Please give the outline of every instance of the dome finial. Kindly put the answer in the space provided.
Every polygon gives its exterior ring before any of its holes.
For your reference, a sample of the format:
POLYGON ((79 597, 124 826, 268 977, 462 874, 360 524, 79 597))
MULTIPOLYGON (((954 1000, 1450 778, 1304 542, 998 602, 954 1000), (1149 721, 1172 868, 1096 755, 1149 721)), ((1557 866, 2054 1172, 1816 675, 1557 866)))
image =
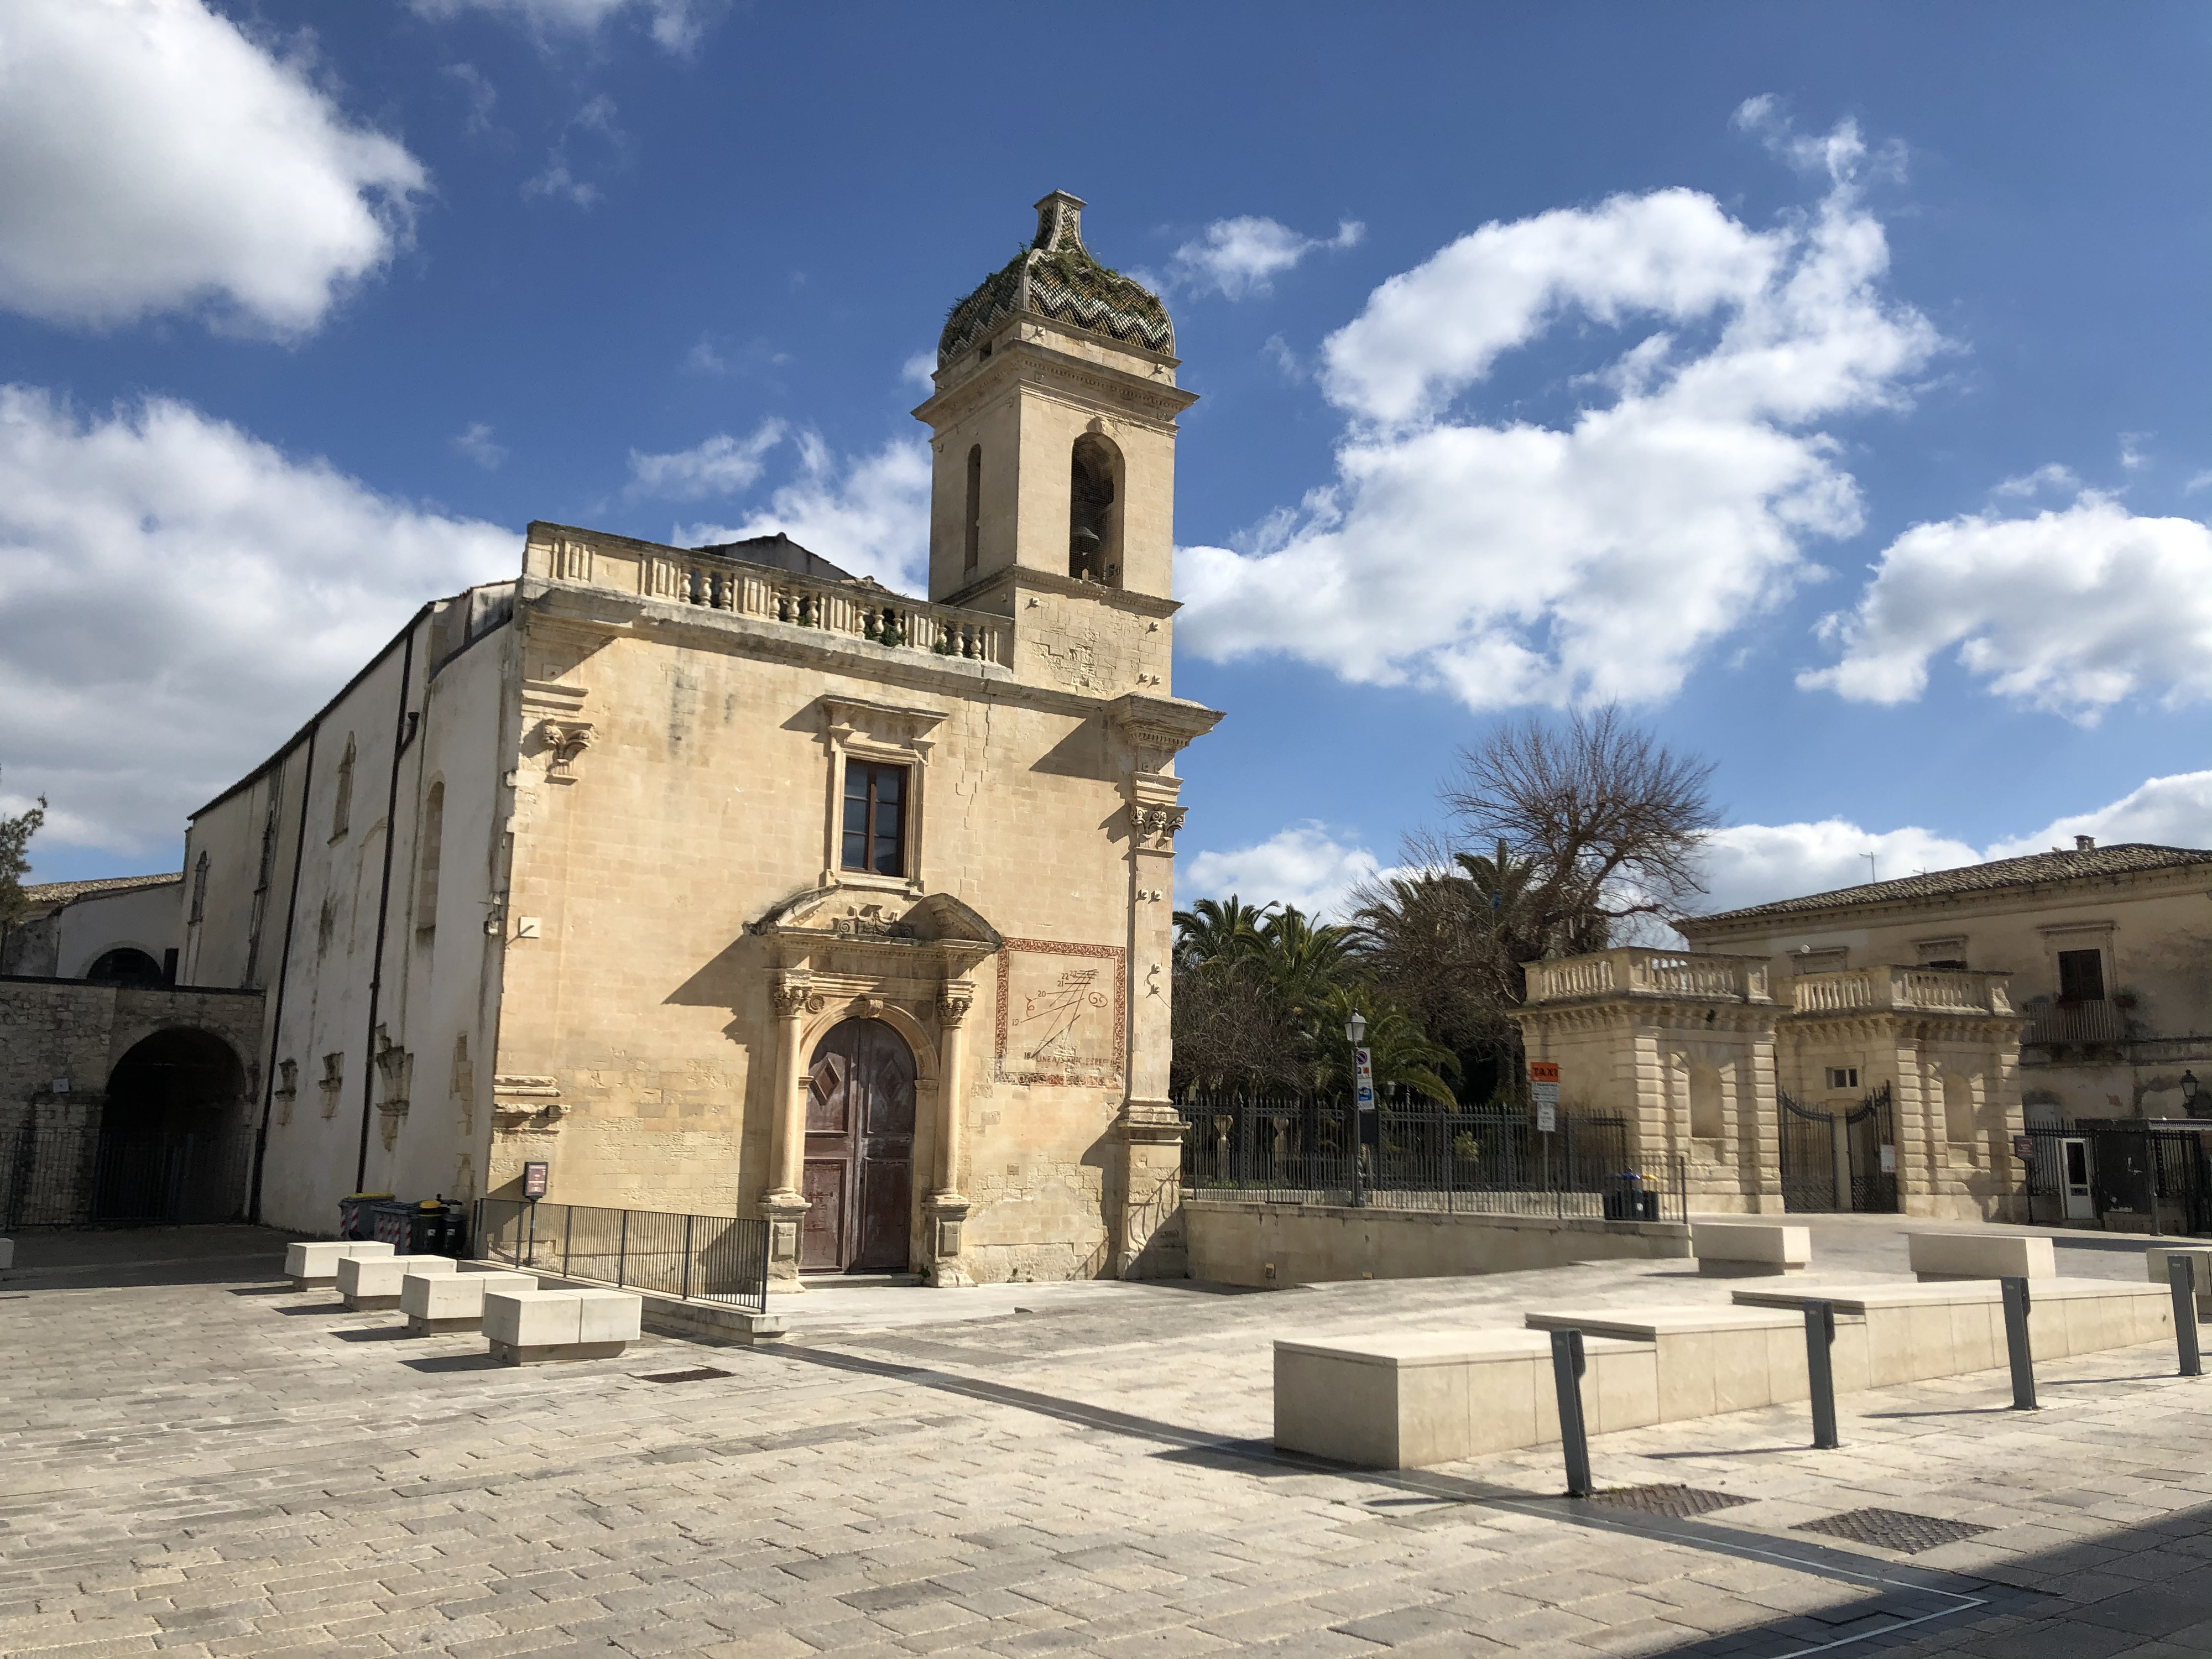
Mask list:
POLYGON ((1066 248, 1082 248, 1081 210, 1086 205, 1083 199, 1057 189, 1035 204, 1040 219, 1033 248, 1047 252, 1056 252, 1066 248))

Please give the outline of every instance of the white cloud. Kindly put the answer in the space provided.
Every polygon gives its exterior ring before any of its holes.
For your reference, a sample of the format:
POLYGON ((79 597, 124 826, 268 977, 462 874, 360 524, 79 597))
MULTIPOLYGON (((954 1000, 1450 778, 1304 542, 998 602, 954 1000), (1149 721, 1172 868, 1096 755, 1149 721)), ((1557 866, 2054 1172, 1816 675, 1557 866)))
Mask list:
POLYGON ((1218 220, 1208 225, 1201 236, 1181 246, 1171 257, 1166 283, 1196 294, 1217 292, 1233 301, 1269 293, 1273 277, 1293 268, 1308 255, 1316 251, 1349 249, 1364 240, 1364 225, 1350 220, 1341 222, 1335 237, 1325 239, 1310 238, 1268 217, 1246 216, 1218 220))
POLYGON ((591 34, 620 14, 641 14, 655 41, 670 51, 688 53, 699 44, 710 15, 720 9, 719 0, 411 0, 417 14, 441 21, 471 10, 508 17, 544 40, 561 34, 591 34))
POLYGON ((2212 772, 2195 772, 2151 779, 2122 799, 2085 813, 2061 817, 2038 832, 1990 846, 1986 855, 1992 860, 2074 847, 2075 836, 2089 834, 2103 843, 2130 842, 2194 848, 2212 847, 2212 772))
POLYGON ((916 386, 926 392, 933 392, 935 388, 934 374, 937 365, 936 351, 933 349, 915 353, 902 365, 902 379, 916 386))
POLYGON ((475 422, 452 441, 453 449, 487 471, 496 470, 509 455, 508 449, 495 441, 494 429, 489 423, 475 422))
POLYGON ((2024 474, 2006 478, 1992 488, 1992 494, 2003 496, 2029 497, 2048 489, 2076 494, 2083 488, 2081 482, 2071 470, 2061 464, 2049 463, 2024 474))
POLYGON ((1382 865, 1370 851, 1339 842, 1326 825, 1311 821, 1287 827, 1266 841, 1228 852, 1200 852, 1191 859, 1177 900, 1184 905, 1199 897, 1224 898, 1235 894, 1251 905, 1279 901, 1292 904, 1310 915, 1340 921, 1348 915, 1350 893, 1357 884, 1384 873, 1382 865))
POLYGON ((1844 819, 1829 819, 1816 823, 1734 826, 1716 832, 1707 843, 1703 867, 1708 893, 1692 907, 1698 912, 1716 912, 1978 862, 1981 856, 1972 845, 1915 827, 1873 833, 1844 819))
POLYGON ((689 450, 664 454, 629 453, 630 495, 666 500, 690 500, 738 493, 757 481, 764 469, 766 455, 783 439, 787 428, 781 420, 769 419, 743 440, 719 433, 689 450))
POLYGON ((41 837, 139 855, 173 842, 187 813, 264 758, 429 598, 514 574, 520 560, 518 535, 495 525, 432 514, 380 494, 319 459, 294 458, 183 403, 161 398, 85 419, 40 388, 0 387, 0 757, 11 795, 47 794, 57 811, 41 837))
POLYGON ((427 187, 422 165, 393 138, 349 122, 300 64, 278 60, 198 0, 11 0, 0 26, 0 304, 50 322, 108 325, 172 310, 198 310, 232 331, 292 336, 313 329, 344 289, 380 268, 408 233, 413 195, 427 187))
POLYGON ((1818 421, 1905 403, 1911 380, 1942 343, 1925 318, 1887 296, 1887 243, 1855 182, 1863 147, 1848 123, 1817 143, 1834 167, 1825 197, 1766 232, 1746 228, 1707 196, 1676 188, 1481 228, 1376 290, 1360 315, 1323 344, 1323 389, 1349 418, 1333 483, 1310 495, 1295 523, 1262 550, 1191 547, 1179 552, 1182 642, 1217 662, 1273 651, 1302 657, 1352 682, 1435 685, 1474 708, 1670 696, 1708 647, 1814 574, 1803 544, 1855 533, 1862 523, 1856 486, 1818 421), (1598 381, 1613 397, 1558 427, 1453 416, 1453 405, 1510 352, 1577 319, 1624 331, 1623 344, 1598 381), (1686 327, 1708 343, 1686 347, 1674 331, 1686 327), (1662 326, 1628 338, 1632 323, 1662 326))
POLYGON ((2212 529, 2192 519, 2136 517, 2108 495, 2087 490, 2069 507, 2022 519, 1972 515, 1911 527, 1886 549, 1855 610, 1825 618, 1821 632, 1842 646, 1838 662, 1798 676, 1801 687, 1829 689, 1850 700, 1890 704, 1917 700, 1925 689, 1930 659, 1954 649, 1958 661, 1998 695, 2091 724, 2116 702, 2153 695, 2171 705, 2212 698, 2212 529))
POLYGON ((525 198, 541 198, 564 199, 586 211, 603 198, 599 186, 578 173, 570 155, 570 141, 576 133, 593 134, 611 149, 615 164, 625 160, 631 143, 628 135, 616 121, 617 107, 612 99, 603 94, 588 100, 570 119, 550 152, 545 167, 524 183, 520 191, 525 198))
POLYGON ((840 459, 817 434, 804 431, 798 436, 800 476, 774 491, 768 506, 734 526, 705 523, 676 526, 671 538, 684 546, 711 544, 784 532, 794 541, 856 575, 869 575, 899 592, 919 592, 926 588, 931 462, 926 440, 897 438, 870 454, 840 459))

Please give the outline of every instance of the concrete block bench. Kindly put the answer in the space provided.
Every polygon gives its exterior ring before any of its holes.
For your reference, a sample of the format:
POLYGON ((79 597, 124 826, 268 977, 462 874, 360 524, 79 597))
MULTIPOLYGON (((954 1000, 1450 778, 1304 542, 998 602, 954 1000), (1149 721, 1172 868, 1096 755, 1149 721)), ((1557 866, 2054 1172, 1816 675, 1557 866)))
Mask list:
POLYGON ((486 1292, 535 1291, 538 1287, 538 1276, 526 1273, 409 1271, 403 1279, 398 1306, 406 1317, 409 1334, 418 1336, 479 1330, 486 1292))
POLYGON ((1768 1276, 1802 1273, 1809 1267, 1811 1249, 1808 1227, 1764 1222, 1701 1220, 1691 1222, 1692 1252, 1702 1276, 1768 1276))
MULTIPOLYGON (((1559 1437, 1549 1336, 1528 1329, 1398 1334, 1328 1340, 1278 1340, 1274 1345, 1274 1444, 1284 1449, 1375 1468, 1422 1468, 1559 1437)), ((1591 1432, 1607 1432, 1653 1421, 1658 1386, 1651 1345, 1592 1337, 1585 1340, 1584 1413, 1591 1432)))
POLYGON ((1809 1393, 1802 1311, 1747 1306, 1698 1306, 1666 1308, 1530 1312, 1525 1321, 1531 1330, 1582 1329, 1588 1337, 1600 1336, 1650 1345, 1655 1352, 1656 1393, 1647 1423, 1673 1422, 1807 1398, 1809 1393))
POLYGON ((394 1249, 390 1243, 354 1241, 295 1242, 287 1247, 284 1271, 295 1291, 333 1286, 339 1261, 354 1257, 391 1256, 394 1249))
POLYGON ((641 1334, 641 1297, 626 1291, 592 1288, 569 1288, 549 1291, 488 1291, 484 1294, 481 1328, 493 1358, 508 1365, 616 1357, 641 1334))
POLYGON ((12 1239, 0 1238, 0 1271, 6 1271, 12 1268, 14 1245, 12 1239))
POLYGON ((338 1262, 335 1286, 349 1310, 367 1310, 398 1307, 404 1279, 410 1274, 451 1275, 457 1272, 458 1263, 453 1258, 438 1255, 386 1255, 348 1257, 338 1262))
MULTIPOLYGON (((2001 1368, 2008 1364, 2001 1286, 1991 1279, 1911 1285, 1895 1283, 1812 1288, 1747 1287, 1732 1293, 1738 1305, 1796 1308, 1817 1298, 1833 1303, 1839 1327, 1832 1356, 1837 1389, 1847 1392, 2001 1368)), ((2164 1286, 2123 1280, 2053 1278, 2032 1281, 2029 1330, 2032 1352, 2040 1360, 2172 1339, 2171 1298, 2164 1286)))
POLYGON ((1907 1234, 1910 1267, 1922 1283, 1960 1279, 1992 1279, 2012 1276, 2047 1279, 2057 1277, 2053 1244, 2050 1238, 1978 1231, 1917 1231, 1907 1234))
POLYGON ((2191 1261, 2197 1310, 2200 1318, 2212 1315, 2212 1248, 2168 1247, 2150 1249, 2145 1252, 2148 1277, 2152 1283, 2163 1286, 2170 1286, 2168 1261, 2173 1257, 2181 1257, 2191 1261))

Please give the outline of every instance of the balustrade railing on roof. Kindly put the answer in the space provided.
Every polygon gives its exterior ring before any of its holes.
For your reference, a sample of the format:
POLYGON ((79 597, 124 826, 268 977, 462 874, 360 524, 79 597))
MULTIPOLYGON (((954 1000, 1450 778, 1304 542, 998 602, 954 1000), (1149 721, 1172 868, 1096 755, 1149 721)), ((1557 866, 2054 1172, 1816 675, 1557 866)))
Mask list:
POLYGON ((2012 1012, 2003 974, 1885 965, 1796 976, 1790 982, 1789 999, 1797 1014, 1822 1014, 1886 1011, 2006 1015, 2012 1012))
POLYGON ((1642 947, 1626 947, 1571 958, 1524 964, 1528 1002, 1536 1004, 1611 994, 1763 1002, 1767 998, 1767 970, 1764 963, 1755 958, 1663 951, 1642 947))
POLYGON ((821 580, 713 554, 562 538, 531 548, 532 573, 567 582, 641 594, 650 599, 811 629, 894 648, 1000 665, 1010 664, 1012 622, 1006 617, 915 600, 865 582, 821 580))

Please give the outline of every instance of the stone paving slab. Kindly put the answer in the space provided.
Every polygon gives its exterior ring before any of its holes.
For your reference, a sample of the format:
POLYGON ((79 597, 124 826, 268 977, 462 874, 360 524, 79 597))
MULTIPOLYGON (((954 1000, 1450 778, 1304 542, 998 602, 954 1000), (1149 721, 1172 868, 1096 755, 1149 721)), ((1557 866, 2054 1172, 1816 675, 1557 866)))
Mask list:
MULTIPOLYGON (((1293 1328, 1340 1333, 1415 1320, 1510 1326, 1528 1306, 1698 1300, 1674 1263, 1594 1264, 1536 1273, 1224 1297, 1185 1287, 1080 1286, 987 1318, 930 1319, 926 1304, 964 1292, 832 1291, 812 1300, 903 1295, 894 1318, 858 1310, 806 1326, 786 1349, 712 1350, 650 1335, 620 1358, 517 1372, 483 1363, 477 1337, 382 1338, 398 1315, 346 1313, 319 1292, 271 1291, 282 1239, 230 1239, 189 1273, 191 1239, 147 1239, 168 1266, 141 1270, 115 1245, 73 1279, 55 1261, 0 1284, 0 1651, 13 1655, 532 1654, 926 1655, 1481 1654, 1947 1653, 1996 1655, 2212 1652, 2212 1382, 2174 1379, 2170 1352, 2122 1350, 2043 1367, 2044 1413, 2012 1414, 2001 1373, 1845 1398, 1844 1449, 1811 1453, 1801 1409, 1779 1408, 1605 1437, 1594 1449, 1603 1485, 1685 1485, 1752 1501, 1686 1522, 1561 1500, 1555 1449, 1408 1474, 1368 1474, 1276 1457, 1267 1443, 1268 1345, 1293 1328), (1992 1530, 1912 1558, 1791 1529, 1806 1520, 1871 1506, 1972 1522, 1992 1530), (730 1377, 667 1386, 640 1380, 709 1355, 730 1377)), ((1838 1276, 1864 1279, 1902 1239, 1871 1230, 1838 1276)))

